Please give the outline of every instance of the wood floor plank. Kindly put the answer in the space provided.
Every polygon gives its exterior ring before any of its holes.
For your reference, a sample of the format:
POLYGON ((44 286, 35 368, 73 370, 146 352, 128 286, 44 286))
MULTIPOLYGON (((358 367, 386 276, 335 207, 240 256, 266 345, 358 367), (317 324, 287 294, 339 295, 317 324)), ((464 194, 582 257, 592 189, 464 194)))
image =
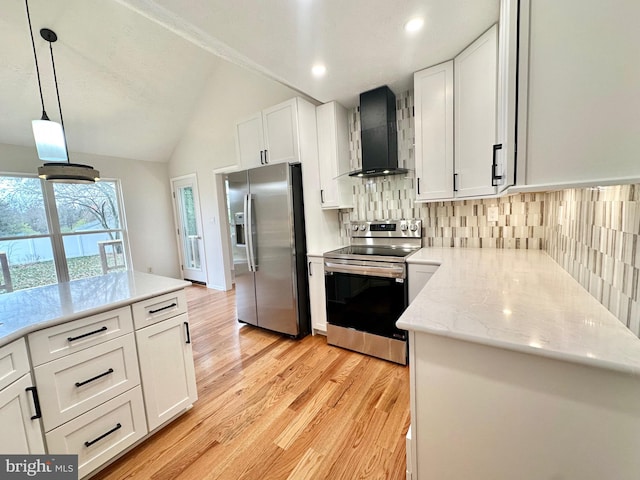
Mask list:
POLYGON ((110 466, 95 475, 94 479, 216 480, 350 480, 358 478, 400 480, 405 476, 405 435, 409 425, 409 368, 327 345, 324 336, 310 336, 296 340, 236 322, 234 292, 219 292, 195 286, 186 289, 199 398, 192 409, 165 427, 110 466))

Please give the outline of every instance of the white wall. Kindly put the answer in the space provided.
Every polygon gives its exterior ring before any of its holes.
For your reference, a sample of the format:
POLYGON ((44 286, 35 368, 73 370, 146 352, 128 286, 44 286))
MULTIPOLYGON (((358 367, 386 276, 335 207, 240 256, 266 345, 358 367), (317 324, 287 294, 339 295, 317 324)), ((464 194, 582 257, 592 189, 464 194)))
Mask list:
POLYGON ((236 155, 235 138, 235 121, 300 94, 296 91, 263 76, 229 63, 222 63, 211 75, 189 125, 185 131, 169 162, 169 174, 171 178, 193 173, 197 175, 203 226, 203 238, 208 277, 207 282, 208 287, 223 290, 231 289, 230 259, 223 245, 228 243, 229 236, 224 201, 225 194, 221 178, 217 179, 212 170, 234 164, 236 155))
MULTIPOLYGON (((149 162, 130 159, 71 153, 72 162, 89 164, 98 169, 103 178, 119 179, 121 183, 133 268, 146 273, 150 267, 155 274, 181 279, 174 229, 168 169, 167 163, 149 162)), ((26 147, 0 144, 0 173, 22 173, 35 174, 42 163, 38 158, 35 147, 26 147)))

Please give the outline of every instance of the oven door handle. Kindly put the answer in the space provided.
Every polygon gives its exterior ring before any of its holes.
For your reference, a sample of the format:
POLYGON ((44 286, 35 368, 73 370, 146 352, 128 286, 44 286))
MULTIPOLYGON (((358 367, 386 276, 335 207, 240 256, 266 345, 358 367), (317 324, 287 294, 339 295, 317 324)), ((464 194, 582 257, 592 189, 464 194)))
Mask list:
POLYGON ((389 278, 404 278, 405 268, 404 270, 404 265, 398 266, 369 266, 345 264, 325 261, 325 272, 345 273, 352 274, 373 276, 389 278))

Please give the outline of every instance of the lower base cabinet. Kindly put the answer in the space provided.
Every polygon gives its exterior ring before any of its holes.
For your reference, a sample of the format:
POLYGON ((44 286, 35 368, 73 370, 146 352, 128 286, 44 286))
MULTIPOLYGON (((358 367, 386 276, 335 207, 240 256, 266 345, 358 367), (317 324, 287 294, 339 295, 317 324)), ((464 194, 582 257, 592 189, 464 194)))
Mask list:
POLYGON ((144 420, 145 416, 141 390, 138 386, 77 417, 46 434, 46 439, 49 451, 61 454, 77 454, 79 479, 83 477, 103 464, 139 440, 147 434, 147 427, 144 420))
POLYGON ((197 392, 190 334, 187 314, 182 314, 136 331, 136 336, 142 384, 149 430, 152 431, 194 403, 197 398, 197 392))
POLYGON ((319 333, 326 335, 327 328, 326 321, 326 300, 324 270, 324 260, 322 256, 308 255, 308 277, 312 331, 314 334, 319 333))
POLYGON ((0 435, 0 454, 45 454, 45 449, 41 431, 40 422, 35 416, 33 399, 29 389, 34 385, 30 373, 26 373, 18 380, 0 391, 0 425, 2 429, 2 435, 0 435))

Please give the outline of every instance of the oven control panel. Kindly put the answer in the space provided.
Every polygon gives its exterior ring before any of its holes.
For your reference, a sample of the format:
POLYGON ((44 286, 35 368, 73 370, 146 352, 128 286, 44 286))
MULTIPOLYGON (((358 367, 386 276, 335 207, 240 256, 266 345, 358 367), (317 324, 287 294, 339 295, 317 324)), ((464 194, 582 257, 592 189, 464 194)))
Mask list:
POLYGON ((379 238, 421 238, 422 232, 421 219, 406 219, 403 220, 358 221, 351 222, 349 227, 351 237, 362 238, 362 237, 379 238))

